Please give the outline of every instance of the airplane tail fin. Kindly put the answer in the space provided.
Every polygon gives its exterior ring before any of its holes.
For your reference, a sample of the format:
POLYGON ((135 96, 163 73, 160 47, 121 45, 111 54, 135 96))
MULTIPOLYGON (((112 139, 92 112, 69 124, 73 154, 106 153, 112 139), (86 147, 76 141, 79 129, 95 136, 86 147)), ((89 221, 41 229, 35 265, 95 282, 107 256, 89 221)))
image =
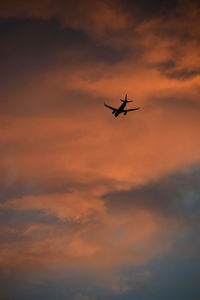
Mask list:
POLYGON ((123 102, 128 102, 126 103, 130 102, 133 102, 133 100, 127 100, 127 93, 125 96, 125 100, 123 99, 119 99, 123 102))

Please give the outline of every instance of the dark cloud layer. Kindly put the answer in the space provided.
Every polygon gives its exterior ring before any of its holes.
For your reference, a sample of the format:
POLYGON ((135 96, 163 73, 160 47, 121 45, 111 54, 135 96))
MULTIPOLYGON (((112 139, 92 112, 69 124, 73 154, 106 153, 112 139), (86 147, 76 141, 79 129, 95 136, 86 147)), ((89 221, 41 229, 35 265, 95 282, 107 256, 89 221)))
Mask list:
POLYGON ((172 11, 176 9, 179 1, 175 0, 165 1, 167 0, 156 0, 148 1, 146 0, 138 1, 124 0, 126 1, 121 1, 121 2, 125 9, 133 11, 138 19, 139 20, 146 18, 144 19, 149 19, 158 16, 164 16, 162 17, 169 15, 172 11))
POLYGON ((167 77, 172 79, 185 80, 191 79, 199 75, 200 75, 200 70, 198 65, 197 68, 196 68, 192 70, 182 69, 177 68, 175 61, 171 60, 172 61, 164 61, 159 63, 152 66, 150 67, 155 68, 160 72, 160 73, 167 77))
POLYGON ((123 191, 112 194, 104 196, 107 203, 108 207, 112 212, 112 209, 116 210, 120 212, 124 210, 133 210, 138 207, 143 207, 153 211, 159 214, 162 214, 168 217, 173 216, 179 217, 183 219, 187 217, 197 221, 199 219, 200 199, 200 174, 198 169, 195 171, 189 171, 189 172, 173 174, 166 177, 162 178, 157 182, 152 182, 145 186, 135 188, 129 191, 123 191))

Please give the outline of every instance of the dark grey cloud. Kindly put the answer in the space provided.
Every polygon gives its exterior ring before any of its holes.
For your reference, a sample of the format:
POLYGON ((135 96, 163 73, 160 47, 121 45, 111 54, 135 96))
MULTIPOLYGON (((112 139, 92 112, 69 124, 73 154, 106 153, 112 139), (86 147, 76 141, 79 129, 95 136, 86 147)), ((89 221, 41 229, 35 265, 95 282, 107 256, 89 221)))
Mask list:
POLYGON ((199 169, 188 171, 172 174, 171 174, 158 180, 141 187, 136 187, 128 191, 124 191, 108 194, 104 196, 108 210, 112 212, 115 211, 119 213, 128 210, 133 210, 136 208, 145 208, 149 211, 159 214, 165 217, 176 217, 190 223, 192 223, 200 225, 199 221, 200 213, 200 173, 199 169))
MULTIPOLYGON (((1 209, 0 212, 0 225, 11 226, 16 226, 21 225, 22 227, 27 226, 33 224, 54 224, 58 221, 57 217, 50 214, 47 215, 43 210, 39 210, 31 211, 33 210, 25 211, 18 211, 10 209, 1 209)), ((0 238, 1 242, 3 238, 0 238)))
POLYGON ((156 69, 163 75, 167 77, 172 79, 185 80, 191 79, 199 75, 200 75, 200 70, 198 67, 195 69, 180 69, 176 63, 175 60, 167 60, 169 61, 165 61, 154 64, 149 67, 152 68, 156 69))
POLYGON ((101 285, 104 280, 98 275, 71 269, 66 270, 60 269, 56 269, 54 273, 32 271, 31 273, 27 271, 17 271, 7 272, 5 271, 0 273, 0 284, 1 290, 8 298, 14 300, 23 299, 21 300, 29 299, 33 300, 44 299, 53 299, 58 298, 61 300, 95 300, 99 299, 112 300, 139 300, 154 300, 160 299, 167 300, 172 299, 183 300, 187 300, 191 298, 195 300, 199 300, 200 295, 199 280, 199 273, 200 261, 196 258, 184 260, 177 256, 169 255, 165 257, 158 257, 154 260, 144 265, 132 266, 126 266, 114 271, 118 274, 112 283, 120 286, 129 287, 131 288, 122 292, 112 291, 101 285))
POLYGON ((182 80, 186 80, 191 79, 195 77, 200 75, 200 69, 189 70, 185 69, 179 69, 181 70, 176 70, 165 73, 165 75, 169 78, 182 80))
POLYGON ((142 20, 146 19, 145 20, 158 16, 167 16, 173 12, 178 6, 179 2, 178 0, 168 0, 170 1, 162 0, 153 0, 149 1, 147 0, 136 1, 138 0, 133 1, 129 0, 124 0, 126 1, 121 1, 122 7, 123 7, 130 12, 132 11, 132 14, 141 21, 142 20))
POLYGON ((3 70, 1 68, 2 77, 7 75, 6 70, 12 76, 20 75, 20 72, 41 70, 56 65, 65 63, 69 65, 74 62, 68 56, 60 55, 57 55, 68 50, 78 50, 79 55, 76 58, 77 62, 83 61, 104 61, 111 64, 122 59, 128 49, 118 49, 110 45, 103 45, 99 42, 95 41, 82 31, 77 29, 62 27, 55 18, 46 21, 37 19, 0 19, 1 24, 0 35, 1 36, 0 41, 2 45, 0 52, 3 70))
POLYGON ((130 50, 126 47, 117 48, 112 45, 106 45, 95 41, 87 35, 81 30, 62 27, 56 19, 47 20, 47 21, 36 19, 0 19, 1 23, 0 36, 0 42, 2 46, 0 52, 1 61, 0 82, 1 93, 0 106, 0 114, 20 115, 51 114, 65 114, 69 111, 73 111, 73 107, 77 101, 83 105, 76 106, 76 112, 81 106, 81 110, 89 102, 91 106, 94 103, 98 104, 99 101, 91 101, 91 96, 89 93, 72 90, 57 90, 54 86, 49 94, 49 85, 42 93, 38 84, 39 80, 35 81, 37 77, 42 79, 44 75, 59 67, 65 66, 66 73, 70 78, 71 70, 76 66, 82 67, 82 63, 98 63, 102 62, 111 65, 122 60, 130 50), (28 85, 30 88, 30 93, 23 95, 24 90, 28 85))
POLYGON ((20 178, 16 178, 13 182, 6 184, 4 183, 6 182, 1 182, 0 186, 1 190, 0 195, 0 202, 4 202, 11 199, 16 198, 20 198, 26 196, 35 196, 39 195, 57 193, 57 194, 62 193, 66 193, 70 191, 70 189, 77 183, 74 183, 62 176, 55 176, 57 177, 52 176, 52 178, 34 178, 34 176, 31 177, 33 178, 26 177, 28 178, 24 179, 20 178))
POLYGON ((151 65, 150 67, 155 68, 160 72, 165 74, 165 72, 172 70, 176 67, 176 65, 175 61, 171 60, 167 60, 167 61, 160 62, 156 64, 151 65))

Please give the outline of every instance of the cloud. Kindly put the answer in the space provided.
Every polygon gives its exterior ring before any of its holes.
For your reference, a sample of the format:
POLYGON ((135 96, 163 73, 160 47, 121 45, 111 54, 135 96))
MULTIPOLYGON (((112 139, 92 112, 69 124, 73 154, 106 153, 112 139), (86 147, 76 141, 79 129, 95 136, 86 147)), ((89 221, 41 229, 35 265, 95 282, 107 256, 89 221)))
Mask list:
POLYGON ((93 35, 103 35, 107 31, 116 31, 125 29, 127 26, 126 15, 121 13, 120 9, 119 2, 117 4, 113 1, 96 1, 96 2, 88 0, 83 3, 78 0, 65 2, 61 0, 56 3, 52 0, 38 1, 37 2, 33 1, 25 2, 27 1, 19 1, 22 2, 17 4, 11 0, 9 1, 4 1, 1 5, 1 16, 5 18, 6 17, 31 18, 37 18, 45 20, 55 17, 59 19, 63 26, 68 26, 76 29, 80 29, 92 34, 93 35))
POLYGON ((137 264, 142 264, 158 255, 181 248, 182 253, 188 255, 197 251, 198 243, 193 247, 187 248, 183 242, 178 242, 178 238, 183 230, 186 235, 186 239, 191 237, 191 232, 199 229, 198 202, 198 171, 176 174, 134 189, 97 197, 89 191, 85 195, 76 193, 58 195, 54 194, 49 196, 41 195, 34 197, 28 196, 8 201, 0 208, 26 212, 33 211, 43 211, 48 215, 54 215, 58 219, 53 224, 50 217, 49 224, 37 223, 37 218, 30 223, 23 223, 14 228, 11 223, 8 227, 1 227, 4 234, 12 233, 12 240, 1 240, 2 247, 1 258, 1 263, 10 267, 21 267, 30 268, 33 262, 37 266, 46 265, 51 260, 51 267, 61 264, 66 266, 94 269, 105 269, 126 263, 137 264), (21 256, 18 251, 22 251, 21 256))
POLYGON ((159 179, 159 181, 153 181, 146 185, 134 188, 128 191, 123 191, 112 194, 105 195, 104 198, 110 209, 118 210, 120 214, 124 209, 125 211, 139 207, 143 207, 148 209, 148 211, 152 211, 166 216, 171 217, 183 218, 183 220, 190 219, 194 221, 198 216, 198 209, 199 203, 198 199, 199 191, 199 187, 198 183, 199 177, 199 169, 195 169, 191 168, 182 172, 178 172, 164 177, 159 179), (191 211, 192 215, 189 215, 191 211))
POLYGON ((161 73, 166 76, 182 80, 191 78, 199 75, 199 58, 198 54, 199 50, 199 43, 197 42, 200 33, 198 29, 199 27, 199 9, 197 1, 185 1, 185 3, 182 1, 179 6, 176 7, 167 18, 159 17, 141 22, 137 30, 140 35, 140 40, 146 50, 145 55, 146 62, 149 62, 150 65, 154 64, 161 73))
POLYGON ((33 210, 31 209, 44 210, 49 211, 61 219, 71 219, 75 221, 80 219, 87 220, 88 216, 94 212, 98 212, 103 213, 104 209, 103 203, 99 200, 91 196, 92 200, 88 199, 88 194, 84 195, 84 193, 80 193, 76 192, 65 194, 66 193, 59 194, 55 194, 39 196, 26 196, 19 199, 7 201, 5 204, 2 204, 2 207, 10 208, 20 210, 33 210))
MULTIPOLYGON (((83 270, 102 279, 102 286, 118 293, 125 293, 132 288, 148 289, 151 273, 147 264, 156 257, 162 257, 168 253, 180 253, 186 257, 199 254, 198 231, 199 227, 198 170, 186 171, 189 166, 198 165, 200 157, 199 126, 199 10, 193 3, 181 2, 160 15, 156 0, 151 11, 140 14, 140 8, 133 4, 109 1, 98 2, 80 1, 56 4, 50 1, 15 3, 11 1, 3 4, 2 16, 12 18, 3 22, 2 55, 4 65, 2 95, 0 103, 0 152, 2 160, 0 164, 1 218, 0 254, 3 272, 48 272, 63 269, 83 270), (104 102, 117 107, 117 100, 126 94, 135 101, 129 107, 141 106, 140 111, 114 119, 111 112, 103 106, 104 102), (130 279, 130 274, 118 278, 116 269, 125 265, 146 266, 130 279), (111 271, 116 271, 116 278, 111 271)), ((72 297, 89 297, 87 293, 78 290, 72 297)))

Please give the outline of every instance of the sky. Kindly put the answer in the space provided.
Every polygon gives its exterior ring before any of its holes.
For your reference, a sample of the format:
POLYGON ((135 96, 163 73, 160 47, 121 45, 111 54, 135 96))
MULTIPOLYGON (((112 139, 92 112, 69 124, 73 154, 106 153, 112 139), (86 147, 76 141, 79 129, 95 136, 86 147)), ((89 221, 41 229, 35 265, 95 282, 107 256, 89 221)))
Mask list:
POLYGON ((38 300, 42 299, 75 300, 170 300, 200 300, 200 292, 200 140, 200 2, 196 0, 139 0, 66 1, 60 0, 2 0, 0 6, 0 88, 1 92, 0 103, 0 300, 38 300), (140 106, 140 110, 115 118, 104 103, 118 108, 126 93, 133 102, 127 104, 128 108, 140 106))

